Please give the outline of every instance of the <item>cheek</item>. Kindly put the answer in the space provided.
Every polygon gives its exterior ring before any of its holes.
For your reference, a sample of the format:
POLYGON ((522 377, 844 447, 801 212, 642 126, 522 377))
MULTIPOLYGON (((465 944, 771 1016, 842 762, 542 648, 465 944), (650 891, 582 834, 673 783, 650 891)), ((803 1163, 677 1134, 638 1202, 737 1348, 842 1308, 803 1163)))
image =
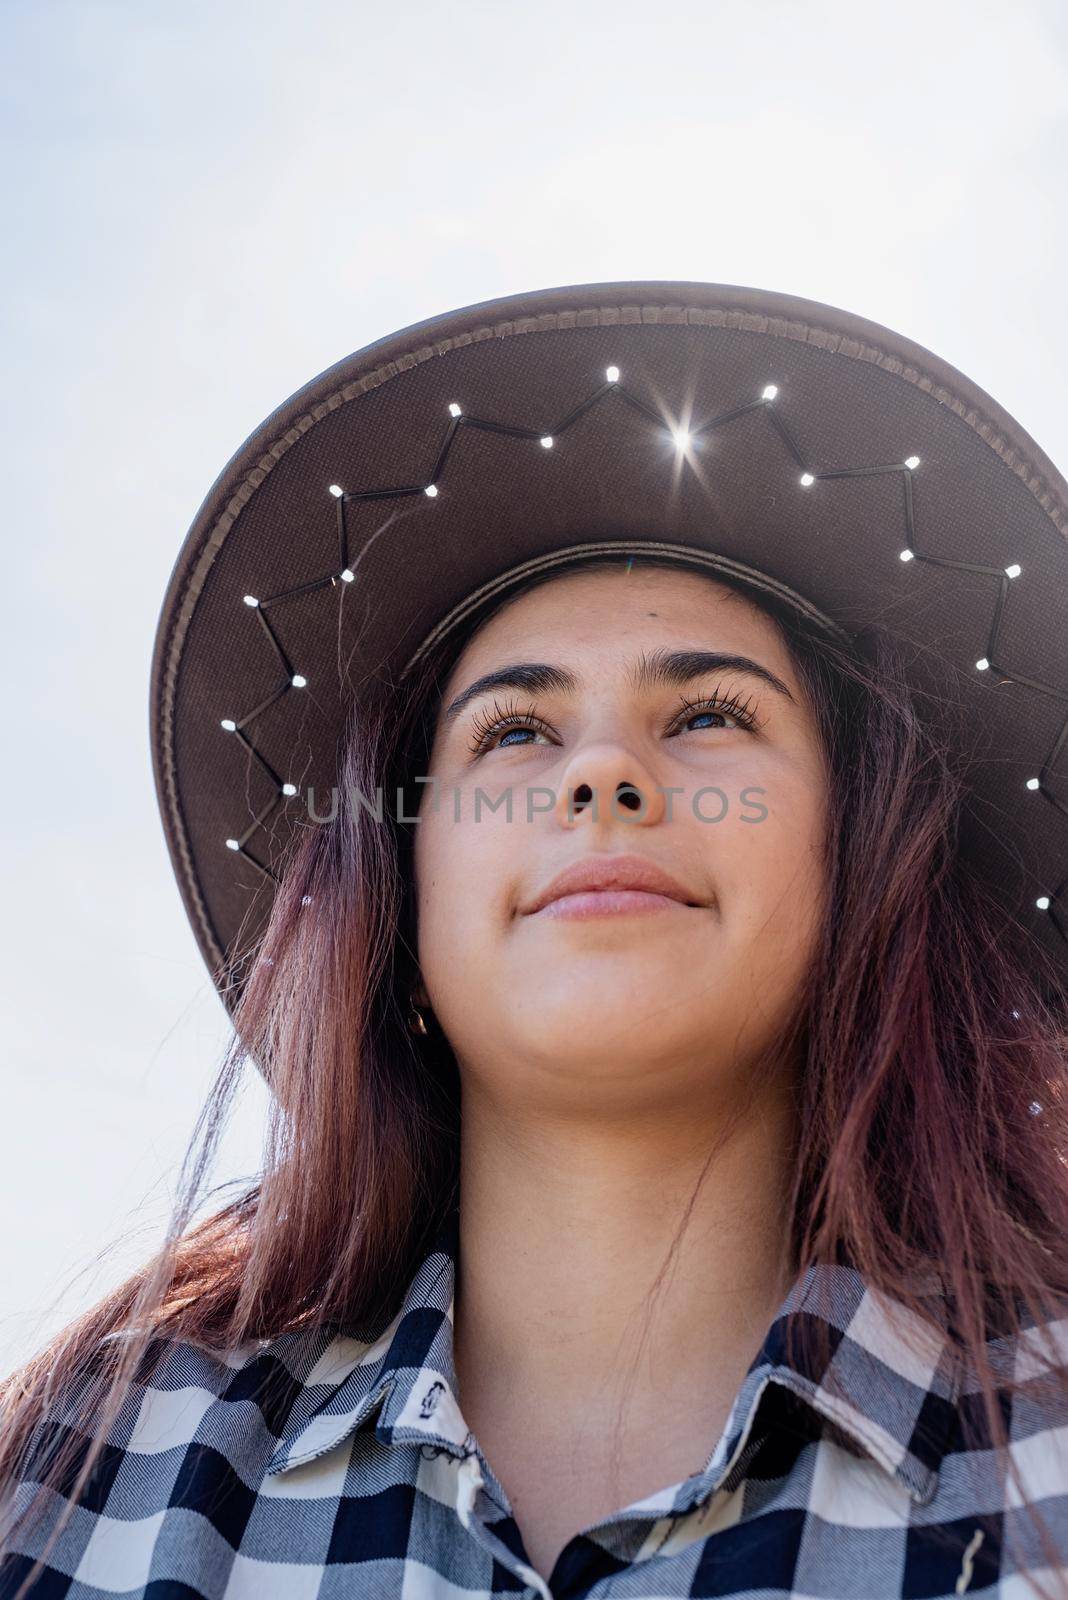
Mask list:
POLYGON ((510 915, 515 869, 515 848, 507 827, 485 816, 476 822, 462 812, 459 822, 453 817, 451 804, 443 800, 439 813, 427 812, 419 827, 414 856, 420 960, 439 965, 466 949, 500 936, 502 924, 510 915))
MULTIPOLYGON (((787 930, 791 945, 804 944, 819 917, 824 881, 823 847, 826 791, 821 773, 787 771, 765 776, 759 803, 768 813, 755 821, 736 821, 727 847, 718 856, 724 879, 725 904, 729 913, 732 900, 746 921, 769 932, 787 930)), ((750 815, 756 814, 756 799, 747 808, 750 815)))

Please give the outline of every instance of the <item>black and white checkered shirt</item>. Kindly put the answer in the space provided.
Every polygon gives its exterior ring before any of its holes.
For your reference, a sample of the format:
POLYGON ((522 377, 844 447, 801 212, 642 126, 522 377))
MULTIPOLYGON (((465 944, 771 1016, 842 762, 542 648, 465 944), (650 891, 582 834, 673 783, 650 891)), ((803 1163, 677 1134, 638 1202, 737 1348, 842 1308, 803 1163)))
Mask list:
MULTIPOLYGON (((959 1419, 977 1404, 948 1345, 917 1328, 922 1355, 901 1339, 858 1273, 844 1266, 812 1267, 792 1286, 743 1382, 721 1436, 703 1468, 571 1537, 547 1578, 531 1568, 506 1494, 459 1410, 450 1336, 458 1221, 454 1210, 419 1269, 395 1318, 374 1343, 317 1330, 223 1356, 175 1341, 147 1383, 133 1389, 95 1476, 50 1556, 33 1600, 97 1600, 117 1596, 167 1600, 487 1600, 500 1596, 548 1600, 663 1600, 684 1596, 861 1600, 969 1595, 1019 1600, 1032 1593, 1002 1543, 1010 1518, 1030 1567, 1054 1593, 1068 1593, 1068 1418, 1017 1400, 1011 1410, 1012 1447, 1029 1493, 1046 1517, 1064 1564, 1045 1567, 1016 1491, 996 1472, 992 1452, 962 1448, 959 1419), (834 1333, 832 1362, 859 1402, 836 1399, 821 1374, 786 1364, 781 1319, 815 1288, 834 1333)), ((56 1494, 34 1536, 7 1545, 0 1569, 0 1598, 13 1595, 61 1502, 56 1494)), ((1031 1370, 1026 1339, 1011 1355, 1019 1374, 1031 1370)), ((1068 1320, 1055 1326, 1068 1349, 1068 1320)))

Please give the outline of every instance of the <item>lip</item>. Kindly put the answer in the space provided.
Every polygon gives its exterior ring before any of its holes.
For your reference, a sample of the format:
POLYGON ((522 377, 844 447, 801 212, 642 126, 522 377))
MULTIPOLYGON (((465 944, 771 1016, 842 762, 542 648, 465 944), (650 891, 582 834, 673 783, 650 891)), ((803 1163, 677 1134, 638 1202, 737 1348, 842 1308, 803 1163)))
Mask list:
POLYGON ((648 857, 637 854, 620 855, 588 855, 570 864, 554 877, 535 897, 526 909, 526 914, 534 914, 555 907, 555 914, 585 915, 670 909, 667 901, 691 908, 702 908, 704 904, 695 893, 648 857))

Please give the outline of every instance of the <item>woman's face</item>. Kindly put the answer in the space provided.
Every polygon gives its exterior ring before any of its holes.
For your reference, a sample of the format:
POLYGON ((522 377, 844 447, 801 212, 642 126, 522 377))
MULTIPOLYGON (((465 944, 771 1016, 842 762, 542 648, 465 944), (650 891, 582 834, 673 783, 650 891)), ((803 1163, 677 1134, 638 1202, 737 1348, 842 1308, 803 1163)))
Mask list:
POLYGON ((788 1018, 812 950, 823 887, 822 844, 828 778, 813 714, 776 626, 748 600, 699 573, 638 567, 561 575, 516 598, 487 622, 465 647, 445 685, 415 837, 418 954, 426 997, 456 1054, 463 1076, 493 1094, 588 1107, 591 1085, 606 1110, 658 1095, 692 1096, 696 1078, 744 1072, 788 1018), (677 880, 684 898, 589 895, 531 909, 557 874, 577 863, 607 864, 623 855, 653 864, 677 880), (704 652, 749 659, 751 668, 700 659, 704 652), (513 679, 469 692, 490 673, 513 679))

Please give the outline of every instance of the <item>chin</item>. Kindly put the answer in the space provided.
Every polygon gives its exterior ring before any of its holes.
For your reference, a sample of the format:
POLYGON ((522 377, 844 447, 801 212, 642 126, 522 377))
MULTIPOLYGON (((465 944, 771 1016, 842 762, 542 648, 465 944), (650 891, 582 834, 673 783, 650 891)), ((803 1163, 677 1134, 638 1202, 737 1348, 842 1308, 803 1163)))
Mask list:
POLYGON ((628 1061, 641 1071, 658 1061, 684 1059, 702 1052, 710 1033, 725 1025, 709 1017, 706 1010, 687 1015, 670 999, 671 989, 662 983, 648 993, 633 987, 625 994, 598 993, 583 1003, 575 1001, 554 1008, 546 996, 537 1018, 511 1016, 507 1035, 516 1041, 516 1054, 559 1070, 588 1070, 598 1062, 617 1075, 628 1061))

